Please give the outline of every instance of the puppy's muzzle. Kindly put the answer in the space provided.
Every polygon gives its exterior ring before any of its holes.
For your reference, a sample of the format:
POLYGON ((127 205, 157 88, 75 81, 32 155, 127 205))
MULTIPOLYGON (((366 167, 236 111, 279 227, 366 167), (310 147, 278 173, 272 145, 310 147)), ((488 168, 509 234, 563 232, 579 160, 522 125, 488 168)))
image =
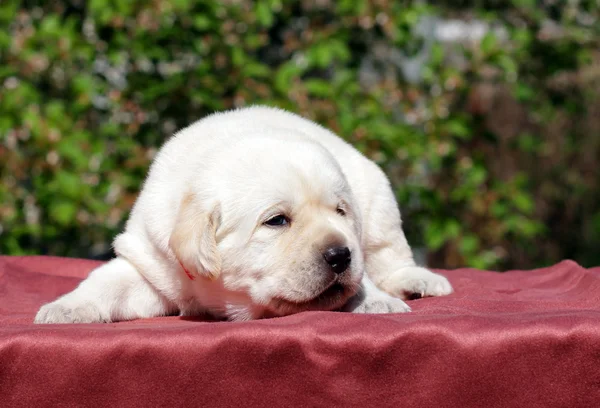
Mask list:
POLYGON ((351 262, 351 253, 348 247, 331 247, 326 250, 323 254, 324 259, 328 264, 333 272, 337 274, 340 274, 346 271, 351 262))

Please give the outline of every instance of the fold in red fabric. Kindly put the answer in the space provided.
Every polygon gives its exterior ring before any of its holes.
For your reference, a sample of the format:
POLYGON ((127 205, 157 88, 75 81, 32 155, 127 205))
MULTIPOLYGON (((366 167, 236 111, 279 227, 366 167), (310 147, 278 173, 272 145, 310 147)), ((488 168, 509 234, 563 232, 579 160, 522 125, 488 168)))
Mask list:
POLYGON ((412 314, 366 315, 330 312, 313 312, 251 322, 205 322, 189 318, 169 317, 110 324, 32 325, 38 307, 73 289, 99 262, 51 257, 0 257, 0 407, 152 407, 156 406, 183 407, 388 407, 600 407, 600 268, 586 269, 569 260, 538 270, 497 273, 467 269, 440 271, 451 280, 456 292, 448 297, 411 300, 412 314))

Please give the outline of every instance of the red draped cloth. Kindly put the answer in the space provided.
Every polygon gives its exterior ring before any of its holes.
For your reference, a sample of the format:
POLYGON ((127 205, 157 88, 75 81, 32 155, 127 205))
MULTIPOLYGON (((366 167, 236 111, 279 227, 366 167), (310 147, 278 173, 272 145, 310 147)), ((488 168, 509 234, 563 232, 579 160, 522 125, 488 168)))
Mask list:
POLYGON ((203 321, 176 316, 110 324, 32 325, 33 317, 40 306, 73 289, 99 262, 51 257, 0 257, 0 407, 232 407, 468 407, 600 407, 600 268, 586 269, 571 261, 532 271, 512 271, 502 274, 469 269, 439 271, 449 278, 456 291, 451 296, 410 301, 412 314, 366 315, 330 312, 309 312, 281 318, 239 323, 203 321))

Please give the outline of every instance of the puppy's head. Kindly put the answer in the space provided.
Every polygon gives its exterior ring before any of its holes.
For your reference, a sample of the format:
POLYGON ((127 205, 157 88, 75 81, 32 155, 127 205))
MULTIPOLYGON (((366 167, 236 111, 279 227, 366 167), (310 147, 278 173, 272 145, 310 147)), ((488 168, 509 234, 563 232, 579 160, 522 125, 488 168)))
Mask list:
POLYGON ((307 310, 331 310, 341 307, 357 290, 364 271, 363 255, 361 250, 359 212, 346 179, 334 157, 319 144, 301 139, 260 136, 241 141, 204 161, 182 202, 177 222, 169 244, 185 271, 215 280, 236 303, 227 306, 250 309, 253 316, 285 315, 307 310))

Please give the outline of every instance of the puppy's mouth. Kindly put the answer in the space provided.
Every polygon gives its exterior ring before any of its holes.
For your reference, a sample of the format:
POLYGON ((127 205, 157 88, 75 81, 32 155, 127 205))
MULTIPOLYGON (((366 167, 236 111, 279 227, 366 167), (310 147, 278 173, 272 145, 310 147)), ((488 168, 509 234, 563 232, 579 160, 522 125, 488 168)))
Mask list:
POLYGON ((293 301, 280 297, 276 297, 271 300, 268 308, 277 315, 285 315, 307 311, 316 311, 318 310, 325 311, 337 309, 344 305, 358 290, 358 286, 345 284, 335 281, 319 294, 310 300, 301 302, 293 301))

